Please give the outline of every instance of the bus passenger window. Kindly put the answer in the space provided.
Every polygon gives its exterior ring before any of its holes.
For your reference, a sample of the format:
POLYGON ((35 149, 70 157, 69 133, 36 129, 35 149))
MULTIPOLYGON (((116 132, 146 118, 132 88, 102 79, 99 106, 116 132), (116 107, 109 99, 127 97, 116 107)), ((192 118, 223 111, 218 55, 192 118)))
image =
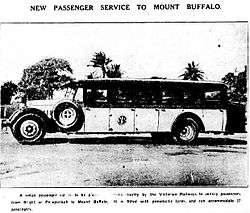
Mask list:
POLYGON ((183 98, 183 93, 180 92, 182 91, 167 90, 163 90, 162 93, 162 104, 169 107, 173 107, 180 106, 182 104, 183 98))
POLYGON ((184 91, 184 103, 186 106, 186 107, 190 108, 194 108, 201 107, 202 104, 204 99, 204 94, 198 90, 196 91, 192 90, 190 91, 184 91))
POLYGON ((95 102, 96 94, 95 95, 95 90, 89 89, 87 89, 86 92, 86 103, 84 103, 88 106, 93 106, 95 102))
POLYGON ((107 103, 107 90, 97 90, 97 95, 96 102, 99 103, 107 103))
POLYGON ((125 103, 132 102, 131 98, 130 97, 132 96, 127 95, 130 93, 127 91, 123 91, 122 89, 118 89, 117 93, 117 97, 115 98, 117 98, 117 102, 120 103, 125 103))
POLYGON ((135 105, 147 107, 157 107, 161 102, 161 93, 159 89, 159 88, 154 87, 148 88, 149 87, 146 87, 142 88, 138 88, 132 92, 134 92, 134 98, 135 105))
POLYGON ((89 106, 98 107, 96 106, 100 107, 102 106, 104 105, 102 104, 107 105, 107 90, 90 89, 87 89, 86 94, 86 105, 89 106))

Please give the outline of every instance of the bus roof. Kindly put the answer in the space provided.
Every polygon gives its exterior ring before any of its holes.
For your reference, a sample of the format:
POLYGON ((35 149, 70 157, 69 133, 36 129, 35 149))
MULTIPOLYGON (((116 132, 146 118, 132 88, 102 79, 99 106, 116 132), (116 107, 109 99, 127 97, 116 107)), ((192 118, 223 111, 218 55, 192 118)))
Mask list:
POLYGON ((132 78, 134 79, 128 78, 100 78, 96 79, 89 79, 74 81, 65 85, 66 86, 81 87, 85 86, 104 85, 133 85, 138 84, 138 85, 142 84, 163 85, 168 85, 175 86, 180 85, 184 86, 195 85, 198 87, 204 86, 207 87, 226 88, 227 87, 224 83, 216 81, 196 81, 188 80, 168 79, 154 79, 132 78))

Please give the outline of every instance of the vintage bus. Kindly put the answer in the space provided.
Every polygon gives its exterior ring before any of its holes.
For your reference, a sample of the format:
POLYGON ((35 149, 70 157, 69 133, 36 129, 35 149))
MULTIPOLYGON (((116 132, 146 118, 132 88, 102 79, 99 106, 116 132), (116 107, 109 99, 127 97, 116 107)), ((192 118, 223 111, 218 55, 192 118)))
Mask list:
POLYGON ((88 80, 75 81, 65 85, 65 94, 62 100, 50 100, 28 101, 26 107, 17 111, 9 118, 8 123, 15 138, 21 143, 34 143, 43 139, 45 133, 59 132, 70 133, 80 133, 84 134, 97 133, 120 134, 151 133, 154 138, 163 137, 169 132, 175 140, 180 143, 186 144, 194 142, 200 132, 228 133, 241 132, 245 132, 245 111, 243 107, 230 104, 227 100, 227 87, 223 83, 206 81, 169 80, 161 79, 86 79, 88 80))

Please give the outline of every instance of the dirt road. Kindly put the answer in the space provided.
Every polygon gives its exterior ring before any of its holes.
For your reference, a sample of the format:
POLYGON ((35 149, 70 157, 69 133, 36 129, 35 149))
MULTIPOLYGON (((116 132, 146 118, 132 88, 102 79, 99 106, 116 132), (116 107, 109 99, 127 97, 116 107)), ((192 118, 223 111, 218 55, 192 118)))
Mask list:
POLYGON ((223 136, 202 136, 196 145, 188 146, 172 144, 162 144, 160 140, 158 144, 153 144, 150 135, 128 136, 70 136, 60 134, 47 136, 43 144, 31 145, 22 145, 17 143, 10 133, 1 133, 0 138, 0 179, 1 187, 53 187, 57 186, 68 187, 101 186, 200 186, 208 185, 217 186, 245 186, 247 183, 247 147, 245 135, 239 137, 223 136))

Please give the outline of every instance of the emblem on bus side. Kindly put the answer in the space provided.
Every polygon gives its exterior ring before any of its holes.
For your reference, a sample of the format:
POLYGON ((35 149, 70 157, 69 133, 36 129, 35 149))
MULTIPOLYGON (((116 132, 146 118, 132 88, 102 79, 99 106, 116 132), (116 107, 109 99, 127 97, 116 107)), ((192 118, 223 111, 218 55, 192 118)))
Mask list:
POLYGON ((117 123, 120 125, 124 125, 127 121, 127 120, 126 116, 122 115, 118 118, 117 123))

